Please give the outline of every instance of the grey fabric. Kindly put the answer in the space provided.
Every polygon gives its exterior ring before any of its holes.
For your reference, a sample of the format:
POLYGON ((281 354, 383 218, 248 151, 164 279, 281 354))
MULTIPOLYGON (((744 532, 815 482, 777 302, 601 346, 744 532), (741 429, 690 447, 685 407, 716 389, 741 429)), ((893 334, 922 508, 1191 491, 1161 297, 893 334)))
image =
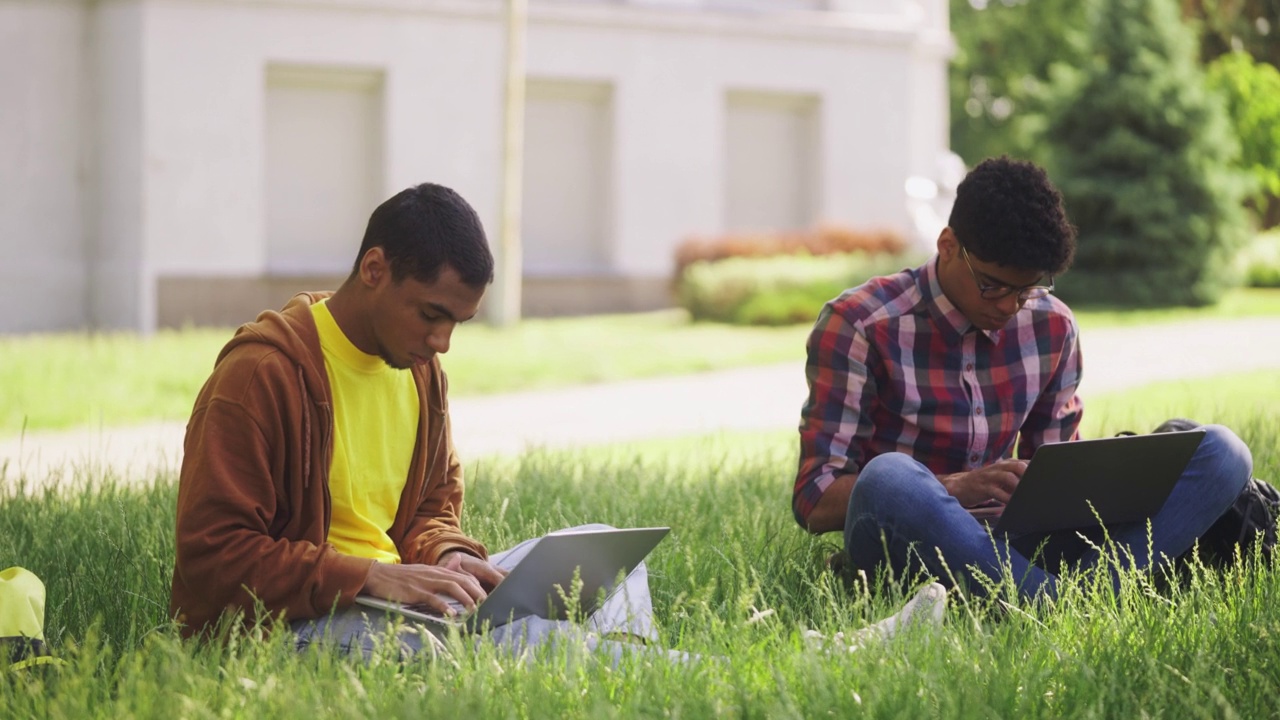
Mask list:
MULTIPOLYGON (((491 644, 518 655, 548 643, 572 642, 581 644, 593 653, 598 650, 609 656, 615 664, 627 653, 646 648, 645 643, 657 642, 658 636, 654 621, 646 566, 642 562, 600 609, 588 617, 584 625, 535 617, 527 617, 473 637, 475 645, 491 644), (636 639, 636 643, 615 641, 627 637, 636 639)), ((402 659, 427 653, 432 656, 444 650, 445 627, 426 624, 402 623, 371 608, 355 605, 318 619, 294 621, 291 625, 299 651, 313 644, 332 646, 344 653, 359 653, 368 659, 385 643, 395 642, 402 659)), ((513 568, 528 553, 536 539, 531 539, 490 557, 490 563, 506 569, 513 568)), ((608 529, 608 525, 590 524, 572 529, 608 529)), ((688 659, 684 654, 659 651, 678 660, 688 659)))

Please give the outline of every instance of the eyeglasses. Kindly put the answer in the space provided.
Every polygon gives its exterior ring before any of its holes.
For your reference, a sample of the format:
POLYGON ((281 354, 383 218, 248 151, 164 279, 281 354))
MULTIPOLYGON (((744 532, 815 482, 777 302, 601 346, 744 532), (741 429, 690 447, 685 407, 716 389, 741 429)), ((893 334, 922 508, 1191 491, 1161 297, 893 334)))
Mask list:
POLYGON ((992 300, 1002 299, 1016 292, 1020 304, 1032 299, 1043 298, 1054 290, 1053 276, 1049 276, 1047 285, 1034 284, 1020 287, 1016 287, 1002 284, 990 284, 982 280, 972 265, 966 248, 961 244, 962 254, 979 290, 981 298, 992 300))

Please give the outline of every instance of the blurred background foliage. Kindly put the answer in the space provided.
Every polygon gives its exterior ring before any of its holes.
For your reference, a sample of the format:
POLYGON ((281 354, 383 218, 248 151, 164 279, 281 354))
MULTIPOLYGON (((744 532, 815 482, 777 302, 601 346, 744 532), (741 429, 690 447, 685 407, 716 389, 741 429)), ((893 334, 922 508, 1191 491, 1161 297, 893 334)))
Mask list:
MULTIPOLYGON (((1058 282, 1059 294, 1075 306, 1144 307, 1215 305, 1232 286, 1280 286, 1280 0, 951 0, 951 27, 957 44, 949 77, 952 149, 969 168, 988 157, 1008 155, 1044 165, 1063 193, 1069 215, 1080 231, 1075 266, 1058 282)), ((914 264, 924 259, 866 229, 825 229, 801 233, 738 236, 686 242, 676 254, 675 294, 695 319, 764 325, 811 321, 825 301, 870 276, 914 264)))
POLYGON ((1006 154, 1043 164, 1063 190, 1071 217, 1081 230, 1078 262, 1060 286, 1069 301, 1133 305, 1197 305, 1215 302, 1226 288, 1243 282, 1265 287, 1276 270, 1270 251, 1275 238, 1256 234, 1280 223, 1280 0, 951 0, 951 26, 957 45, 950 76, 951 148, 971 166, 987 157, 1006 154))
MULTIPOLYGON (((957 44, 950 71, 951 146, 970 166, 988 156, 1007 154, 1043 163, 1049 160, 1043 141, 1048 88, 1053 67, 1079 67, 1087 55, 1090 18, 1107 6, 1111 0, 950 0, 951 28, 957 44)), ((1280 66, 1280 0, 1165 0, 1164 4, 1176 8, 1184 25, 1194 33, 1196 60, 1207 67, 1225 55, 1239 54, 1267 67, 1255 70, 1266 75, 1280 66)), ((1236 124, 1237 130, 1272 127, 1256 119, 1236 124)), ((1231 74, 1238 74, 1242 68, 1232 67, 1231 74)), ((1257 110, 1259 118, 1268 114, 1257 110)))
POLYGON ((838 296, 846 289, 860 285, 871 278, 894 273, 923 261, 924 257, 908 259, 903 254, 851 252, 824 256, 802 255, 782 255, 766 258, 730 258, 717 262, 700 261, 686 268, 679 286, 679 302, 695 320, 771 326, 814 322, 824 303, 838 296))
POLYGON ((926 256, 912 249, 903 236, 888 230, 862 231, 836 226, 824 226, 805 231, 786 233, 733 234, 712 238, 688 238, 676 248, 675 294, 678 304, 688 311, 691 319, 745 325, 774 326, 813 322, 825 302, 875 276, 889 274, 921 263, 926 256))
POLYGON ((1182 21, 1173 0, 1103 0, 1091 4, 1079 65, 1053 64, 1044 100, 1045 121, 1041 140, 1050 172, 1063 194, 1069 216, 1080 230, 1075 265, 1060 279, 1058 294, 1072 304, 1101 300, 1135 306, 1204 305, 1215 303, 1239 279, 1234 276, 1234 258, 1249 237, 1243 203, 1251 178, 1239 163, 1239 140, 1227 119, 1224 98, 1208 87, 1191 28, 1182 21))
POLYGON ((1206 67, 1209 87, 1222 95, 1240 143, 1240 164, 1252 177, 1254 184, 1248 199, 1249 206, 1256 213, 1261 225, 1268 228, 1280 226, 1280 69, 1266 61, 1256 60, 1245 51, 1234 51, 1217 58, 1206 67))

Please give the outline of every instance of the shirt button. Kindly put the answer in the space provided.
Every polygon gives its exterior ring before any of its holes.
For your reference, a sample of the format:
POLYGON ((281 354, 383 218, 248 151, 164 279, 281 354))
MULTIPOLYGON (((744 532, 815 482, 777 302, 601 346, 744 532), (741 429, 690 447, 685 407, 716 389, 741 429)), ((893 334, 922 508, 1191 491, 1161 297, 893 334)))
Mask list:
POLYGON ((980 416, 982 413, 982 409, 980 406, 975 408, 974 412, 975 416, 980 416))
POLYGON ((970 456, 970 461, 974 463, 976 463, 977 462, 979 458, 977 454, 974 454, 970 456))
POLYGON ((973 364, 969 363, 971 364, 967 364, 965 369, 970 372, 973 371, 973 364))

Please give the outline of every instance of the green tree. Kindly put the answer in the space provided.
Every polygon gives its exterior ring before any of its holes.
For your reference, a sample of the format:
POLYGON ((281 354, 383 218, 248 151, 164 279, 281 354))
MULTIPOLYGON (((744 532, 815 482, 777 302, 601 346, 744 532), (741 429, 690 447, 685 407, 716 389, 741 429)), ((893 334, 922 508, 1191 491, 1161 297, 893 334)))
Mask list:
POLYGON ((985 158, 1004 154, 1042 162, 1047 158, 1040 140, 1044 124, 1044 91, 1050 77, 1050 66, 1057 62, 1076 63, 1080 58, 1082 34, 1085 24, 1084 4, 1079 0, 950 0, 951 24, 957 48, 950 67, 951 148, 971 166, 985 158))
MULTIPOLYGON (((988 156, 1007 154, 1043 162, 1049 156, 1042 137, 1045 124, 1045 95, 1054 64, 1078 65, 1084 60, 1083 37, 1086 26, 1086 0, 950 0, 951 29, 957 46, 950 67, 951 148, 972 165, 988 156)), ((1203 63, 1239 48, 1258 60, 1280 68, 1280 0, 1179 0, 1182 14, 1195 30, 1203 63)))
POLYGON ((1232 124, 1241 145, 1240 165, 1249 172, 1255 182, 1255 191, 1249 200, 1264 228, 1280 225, 1280 70, 1269 64, 1256 61, 1245 52, 1233 52, 1219 57, 1210 64, 1207 71, 1208 86, 1223 95, 1232 124))
POLYGON ((1193 21, 1198 31, 1202 61, 1209 62, 1227 53, 1245 51, 1258 61, 1266 62, 1275 67, 1280 66, 1280 0, 1182 0, 1182 10, 1185 17, 1193 21))
POLYGON ((1245 184, 1233 165, 1238 145, 1228 126, 1221 97, 1209 91, 1198 63, 1194 35, 1181 19, 1174 0, 1100 0, 1089 26, 1086 61, 1077 69, 1057 69, 1045 138, 1055 148, 1050 170, 1063 193, 1069 215, 1081 230, 1075 267, 1058 283, 1061 293, 1071 301, 1096 301, 1135 305, 1209 304, 1232 282, 1231 259, 1246 237, 1242 200, 1245 184))

